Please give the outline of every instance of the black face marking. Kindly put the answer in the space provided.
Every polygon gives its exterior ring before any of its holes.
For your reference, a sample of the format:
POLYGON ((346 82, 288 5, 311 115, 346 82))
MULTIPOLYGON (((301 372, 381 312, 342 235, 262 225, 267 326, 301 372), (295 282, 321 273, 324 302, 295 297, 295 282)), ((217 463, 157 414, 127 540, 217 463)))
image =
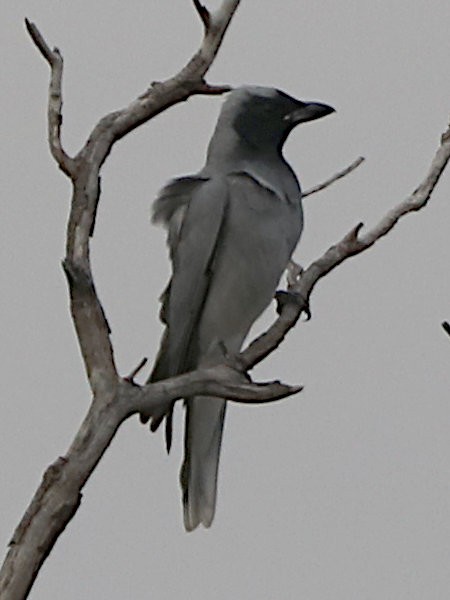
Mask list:
POLYGON ((304 103, 279 90, 275 90, 272 95, 250 94, 242 104, 239 111, 234 120, 233 126, 240 136, 244 140, 250 145, 256 147, 262 151, 266 150, 279 151, 293 125, 287 117, 295 111, 303 107, 304 103))
POLYGON ((292 111, 292 107, 300 108, 305 105, 305 103, 290 96, 284 92, 280 90, 276 89, 277 93, 282 100, 286 106, 290 106, 292 111))

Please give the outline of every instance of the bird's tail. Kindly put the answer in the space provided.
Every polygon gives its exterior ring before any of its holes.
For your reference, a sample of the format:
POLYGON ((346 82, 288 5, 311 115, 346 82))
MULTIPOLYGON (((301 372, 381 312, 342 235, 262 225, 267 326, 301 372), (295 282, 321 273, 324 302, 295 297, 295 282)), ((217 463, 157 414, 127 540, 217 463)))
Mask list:
POLYGON ((193 531, 201 522, 206 528, 210 526, 214 518, 216 499, 218 470, 223 427, 226 405, 225 401, 217 398, 197 397, 188 400, 186 410, 185 447, 185 453, 184 460, 180 475, 180 479, 183 495, 184 524, 187 531, 193 531))

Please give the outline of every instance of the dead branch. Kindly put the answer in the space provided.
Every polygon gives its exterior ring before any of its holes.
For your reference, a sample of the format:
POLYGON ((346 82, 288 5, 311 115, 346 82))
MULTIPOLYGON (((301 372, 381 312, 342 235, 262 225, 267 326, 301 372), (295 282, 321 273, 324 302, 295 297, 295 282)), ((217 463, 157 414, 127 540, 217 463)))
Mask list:
POLYGON ((50 150, 54 158, 63 172, 71 178, 73 177, 75 170, 75 163, 73 159, 66 154, 62 146, 61 139, 62 111, 62 85, 63 59, 57 47, 52 50, 48 46, 40 32, 34 24, 25 19, 25 23, 27 30, 35 44, 51 68, 51 75, 49 89, 48 116, 48 138, 50 150))
POLYGON ((331 185, 340 179, 345 177, 361 165, 365 161, 364 157, 360 156, 347 167, 341 171, 338 172, 323 182, 317 185, 302 193, 302 198, 309 196, 323 190, 331 185))
POLYGON ((136 386, 125 389, 126 400, 124 406, 130 413, 141 412, 154 415, 160 412, 166 413, 168 405, 168 398, 172 401, 183 398, 201 395, 222 398, 240 403, 255 404, 272 402, 297 393, 302 390, 302 386, 291 386, 277 381, 262 383, 253 383, 248 376, 241 372, 235 364, 229 363, 201 369, 164 380, 142 386, 136 386))
MULTIPOLYGON (((76 512, 81 500, 81 490, 124 420, 132 414, 143 412, 152 416, 163 413, 174 399, 198 394, 221 397, 241 402, 268 402, 297 393, 301 388, 278 383, 253 384, 245 373, 276 348, 308 307, 309 297, 317 281, 349 257, 367 249, 390 230, 402 216, 426 204, 450 156, 450 131, 446 132, 427 176, 414 193, 386 215, 374 229, 360 237, 360 224, 303 272, 292 275, 288 293, 279 296, 280 316, 268 331, 257 339, 235 359, 230 358, 227 363, 143 386, 134 384, 135 369, 128 378, 120 378, 116 368, 108 323, 94 285, 90 261, 90 239, 94 231, 95 217, 100 196, 100 171, 115 142, 162 111, 194 94, 221 94, 229 87, 208 85, 203 79, 216 56, 239 0, 224 0, 218 10, 211 14, 198 0, 193 2, 204 26, 204 37, 198 51, 178 74, 166 81, 154 84, 126 107, 106 115, 94 128, 85 144, 73 159, 64 152, 61 142, 62 102, 61 86, 63 67, 62 56, 56 48, 51 50, 34 24, 26 22, 31 38, 51 68, 48 116, 50 151, 61 169, 73 180, 73 193, 67 233, 66 257, 63 264, 69 285, 71 311, 93 397, 89 410, 67 453, 47 469, 41 483, 11 540, 10 548, 0 573, 0 595, 3 600, 15 600, 26 598, 43 563, 59 536, 76 512)), ((321 190, 344 175, 339 174, 322 184, 321 190)))
MULTIPOLYGON (((132 411, 127 403, 137 388, 133 383, 118 376, 109 335, 110 331, 103 309, 96 293, 90 265, 90 239, 94 230, 95 217, 100 194, 100 170, 114 143, 126 134, 164 110, 194 94, 220 94, 230 88, 223 86, 209 86, 203 79, 214 59, 233 15, 239 4, 239 0, 224 0, 219 9, 213 13, 206 12, 199 2, 194 3, 205 25, 204 37, 198 51, 178 74, 164 82, 153 85, 127 107, 109 114, 101 119, 76 157, 72 158, 66 154, 61 143, 63 58, 56 47, 52 51, 34 23, 26 22, 26 27, 34 43, 49 65, 51 70, 48 106, 48 140, 51 153, 61 169, 73 181, 73 193, 67 233, 66 257, 63 264, 69 286, 71 312, 93 396, 93 401, 81 427, 65 456, 60 458, 46 470, 42 481, 11 540, 9 550, 0 572, 0 597, 4 600, 17 600, 26 598, 42 565, 59 536, 76 512, 81 500, 81 490, 123 421, 132 411)), ((229 394, 237 393, 233 382, 229 394)), ((274 390, 273 394, 280 396, 280 390, 274 390)), ((175 393, 184 393, 180 386, 175 393)), ((141 393, 145 398, 147 390, 141 393)))
POLYGON ((315 286, 319 280, 347 259, 368 249, 391 230, 403 216, 421 209, 426 205, 444 170, 450 158, 450 125, 442 136, 440 145, 433 159, 426 175, 414 192, 388 212, 373 228, 363 235, 359 235, 364 224, 359 223, 336 244, 330 247, 325 254, 315 261, 305 270, 300 270, 297 275, 297 281, 290 280, 288 300, 282 303, 280 316, 267 331, 249 345, 238 357, 244 370, 250 369, 278 347, 292 327, 296 324, 302 312, 309 312, 309 298, 315 286))
POLYGON ((210 24, 211 17, 209 12, 207 8, 205 6, 201 4, 199 0, 193 0, 194 5, 201 19, 205 29, 205 31, 208 31, 210 24))

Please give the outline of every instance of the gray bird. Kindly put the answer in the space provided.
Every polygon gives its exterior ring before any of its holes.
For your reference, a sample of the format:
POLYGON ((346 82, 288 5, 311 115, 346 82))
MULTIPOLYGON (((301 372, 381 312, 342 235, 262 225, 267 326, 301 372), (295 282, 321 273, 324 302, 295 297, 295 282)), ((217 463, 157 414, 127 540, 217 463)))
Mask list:
MULTIPOLYGON (((320 103, 299 101, 276 89, 255 86, 237 88, 230 93, 222 108, 214 133, 208 147, 206 164, 198 174, 172 180, 161 191, 154 204, 153 221, 166 225, 173 271, 172 277, 162 296, 161 318, 166 327, 150 381, 157 381, 202 367, 221 363, 226 354, 238 353, 252 324, 272 300, 281 276, 299 240, 303 224, 301 189, 294 173, 282 155, 282 147, 290 131, 298 124, 317 119, 335 111, 332 107, 320 103)), ((191 531, 201 523, 207 528, 211 525, 215 510, 219 459, 226 405, 223 399, 204 397, 186 398, 185 449, 180 478, 182 488, 185 529, 191 531)), ((172 409, 168 414, 152 417, 151 429, 155 430, 166 415, 166 443, 169 451, 172 437, 172 409)), ((149 416, 141 415, 145 423, 149 416)))

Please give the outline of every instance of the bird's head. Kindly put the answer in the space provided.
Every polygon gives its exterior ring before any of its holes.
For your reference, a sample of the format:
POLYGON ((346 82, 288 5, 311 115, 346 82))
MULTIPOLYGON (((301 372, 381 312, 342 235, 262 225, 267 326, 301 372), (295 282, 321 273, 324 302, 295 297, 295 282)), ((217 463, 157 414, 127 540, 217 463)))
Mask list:
POLYGON ((272 148, 281 149, 288 135, 296 125, 323 117, 335 111, 331 106, 321 103, 300 101, 277 89, 257 86, 247 86, 234 89, 229 95, 223 106, 222 116, 233 128, 241 139, 251 145, 261 149, 272 148))

